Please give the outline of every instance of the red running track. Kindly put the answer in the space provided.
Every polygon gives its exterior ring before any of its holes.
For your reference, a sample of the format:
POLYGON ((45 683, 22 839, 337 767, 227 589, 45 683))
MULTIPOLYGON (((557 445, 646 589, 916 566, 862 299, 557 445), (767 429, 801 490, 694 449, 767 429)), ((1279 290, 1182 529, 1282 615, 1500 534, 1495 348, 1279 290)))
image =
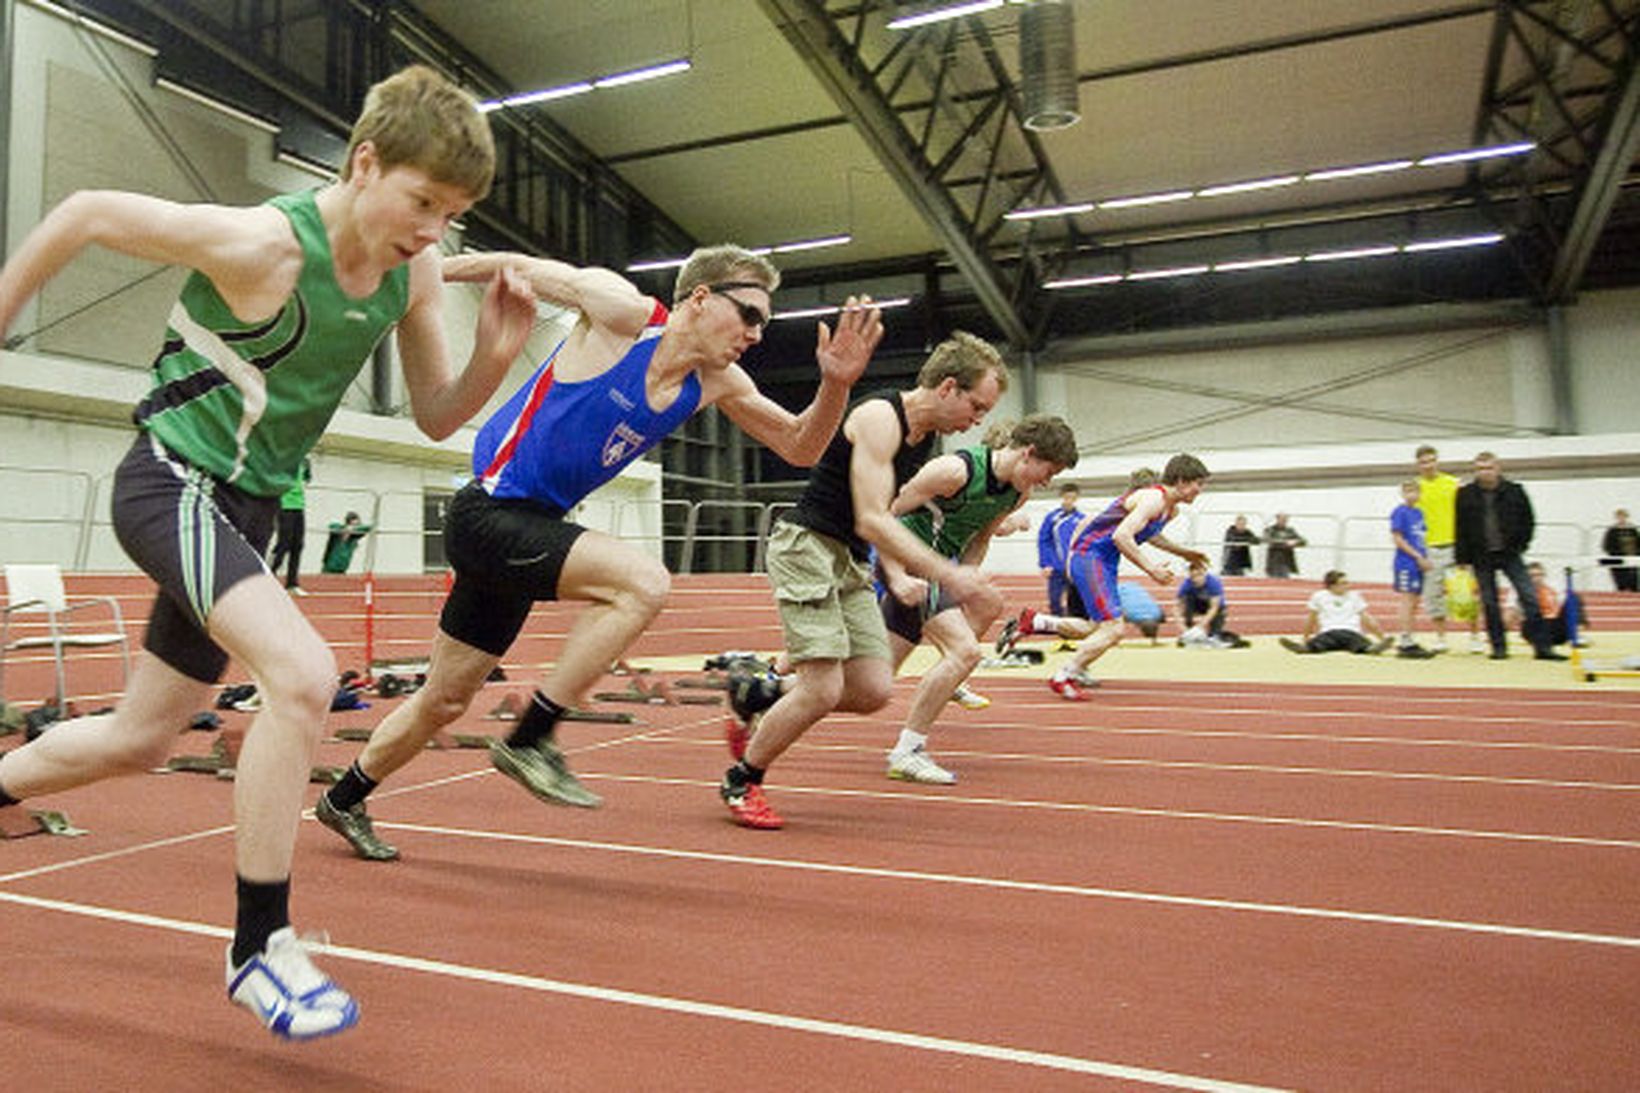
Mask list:
MULTIPOLYGON (((980 1089, 1197 1088, 1618 1090, 1640 1085, 1635 1029, 1640 1023, 1640 703, 1635 694, 1108 683, 1091 705, 1064 704, 1031 680, 986 681, 991 710, 948 712, 933 743, 962 779, 954 788, 903 786, 881 772, 910 684, 883 715, 828 720, 770 775, 770 796, 790 821, 782 833, 747 832, 728 823, 713 789, 724 762, 716 709, 641 706, 638 726, 571 723, 562 730, 578 771, 608 802, 595 813, 547 807, 489 771, 479 752, 429 752, 372 800, 382 832, 405 851, 399 864, 362 863, 310 820, 301 829, 294 908, 299 927, 328 930, 339 950, 322 961, 362 1002, 361 1026, 332 1042, 283 1046, 221 997, 222 951, 231 919, 231 787, 199 775, 140 776, 39 802, 68 809, 91 837, 0 842, 0 927, 7 974, 0 1015, 6 1081, 16 1089, 451 1089, 980 1089)), ((326 743, 322 761, 345 763, 356 745, 326 743)), ((334 722, 372 725, 382 706, 334 722)))

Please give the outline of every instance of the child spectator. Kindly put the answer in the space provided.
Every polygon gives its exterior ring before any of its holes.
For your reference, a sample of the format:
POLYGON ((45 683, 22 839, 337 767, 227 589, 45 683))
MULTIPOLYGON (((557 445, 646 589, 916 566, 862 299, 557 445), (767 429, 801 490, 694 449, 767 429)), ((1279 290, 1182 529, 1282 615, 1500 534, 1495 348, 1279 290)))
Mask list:
POLYGON ((1392 512, 1390 519, 1390 533, 1396 548, 1392 564, 1393 585, 1400 598, 1400 632, 1397 655, 1409 658, 1426 659, 1436 654, 1416 644, 1413 638, 1413 623, 1417 606, 1422 594, 1424 578, 1430 564, 1426 542, 1425 517, 1418 505, 1421 488, 1417 479, 1402 481, 1400 489, 1402 501, 1392 512))
POLYGON ((1291 652, 1303 654, 1345 651, 1357 654, 1380 654, 1394 643, 1382 630, 1367 608, 1364 598, 1350 587, 1346 573, 1333 569, 1324 576, 1324 587, 1310 597, 1308 604, 1309 611, 1302 641, 1281 637, 1280 644, 1291 652), (1369 642, 1365 632, 1370 632, 1376 640, 1369 642))

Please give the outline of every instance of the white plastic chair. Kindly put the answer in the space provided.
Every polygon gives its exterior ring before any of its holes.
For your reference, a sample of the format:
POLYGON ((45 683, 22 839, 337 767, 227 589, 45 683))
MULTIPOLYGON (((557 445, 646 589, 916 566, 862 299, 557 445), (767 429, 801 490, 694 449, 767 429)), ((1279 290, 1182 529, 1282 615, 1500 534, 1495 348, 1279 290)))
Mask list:
POLYGON ((129 680, 130 659, 124 623, 117 601, 112 597, 87 597, 72 601, 68 599, 59 567, 51 564, 11 564, 4 567, 7 589, 7 601, 0 626, 0 673, 4 668, 5 656, 15 649, 51 647, 54 655, 57 705, 61 708, 67 695, 64 659, 64 649, 98 647, 116 644, 120 646, 123 667, 122 690, 129 680), (113 629, 101 631, 78 630, 71 628, 69 616, 82 609, 99 605, 107 605, 112 614, 113 629), (44 613, 48 632, 12 638, 14 617, 44 613))

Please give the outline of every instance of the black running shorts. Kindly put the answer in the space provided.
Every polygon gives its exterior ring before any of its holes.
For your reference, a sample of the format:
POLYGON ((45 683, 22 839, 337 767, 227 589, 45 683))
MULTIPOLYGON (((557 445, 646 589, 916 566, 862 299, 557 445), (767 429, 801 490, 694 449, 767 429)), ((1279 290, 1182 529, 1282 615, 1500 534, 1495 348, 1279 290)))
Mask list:
POLYGON ((456 494, 448 510, 444 530, 446 554, 456 574, 452 589, 441 614, 440 629, 449 636, 498 657, 503 656, 521 630, 534 602, 556 600, 559 576, 573 544, 586 529, 565 519, 563 514, 526 499, 494 499, 476 483, 470 483, 456 494))
POLYGON ((145 648, 176 671, 207 684, 220 681, 230 655, 207 636, 204 626, 216 602, 240 580, 268 573, 263 557, 276 520, 279 499, 252 496, 192 466, 143 431, 116 471, 112 507, 113 528, 123 549, 159 587, 146 632, 145 648))

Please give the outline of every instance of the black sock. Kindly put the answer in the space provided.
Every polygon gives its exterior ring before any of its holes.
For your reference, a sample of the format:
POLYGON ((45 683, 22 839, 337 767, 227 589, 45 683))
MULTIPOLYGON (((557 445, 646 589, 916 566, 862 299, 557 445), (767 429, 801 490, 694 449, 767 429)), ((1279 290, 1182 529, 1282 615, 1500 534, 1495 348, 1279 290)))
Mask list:
POLYGON ((363 773, 356 759, 340 779, 330 787, 326 794, 331 805, 344 813, 361 802, 380 784, 363 773))
POLYGON ((739 788, 749 785, 761 785, 767 769, 756 767, 741 759, 735 766, 728 769, 725 775, 725 781, 731 788, 739 788))
POLYGON ((21 803, 20 800, 11 796, 5 791, 3 787, 0 787, 0 807, 15 805, 21 803))
POLYGON ((511 747, 533 747, 543 740, 552 741, 557 722, 566 710, 544 695, 540 690, 535 690, 529 706, 505 742, 511 747))
POLYGON ((266 948, 267 940, 272 933, 289 925, 288 907, 290 886, 289 878, 276 882, 253 882, 237 877, 237 913, 235 937, 230 960, 236 969, 266 948))

